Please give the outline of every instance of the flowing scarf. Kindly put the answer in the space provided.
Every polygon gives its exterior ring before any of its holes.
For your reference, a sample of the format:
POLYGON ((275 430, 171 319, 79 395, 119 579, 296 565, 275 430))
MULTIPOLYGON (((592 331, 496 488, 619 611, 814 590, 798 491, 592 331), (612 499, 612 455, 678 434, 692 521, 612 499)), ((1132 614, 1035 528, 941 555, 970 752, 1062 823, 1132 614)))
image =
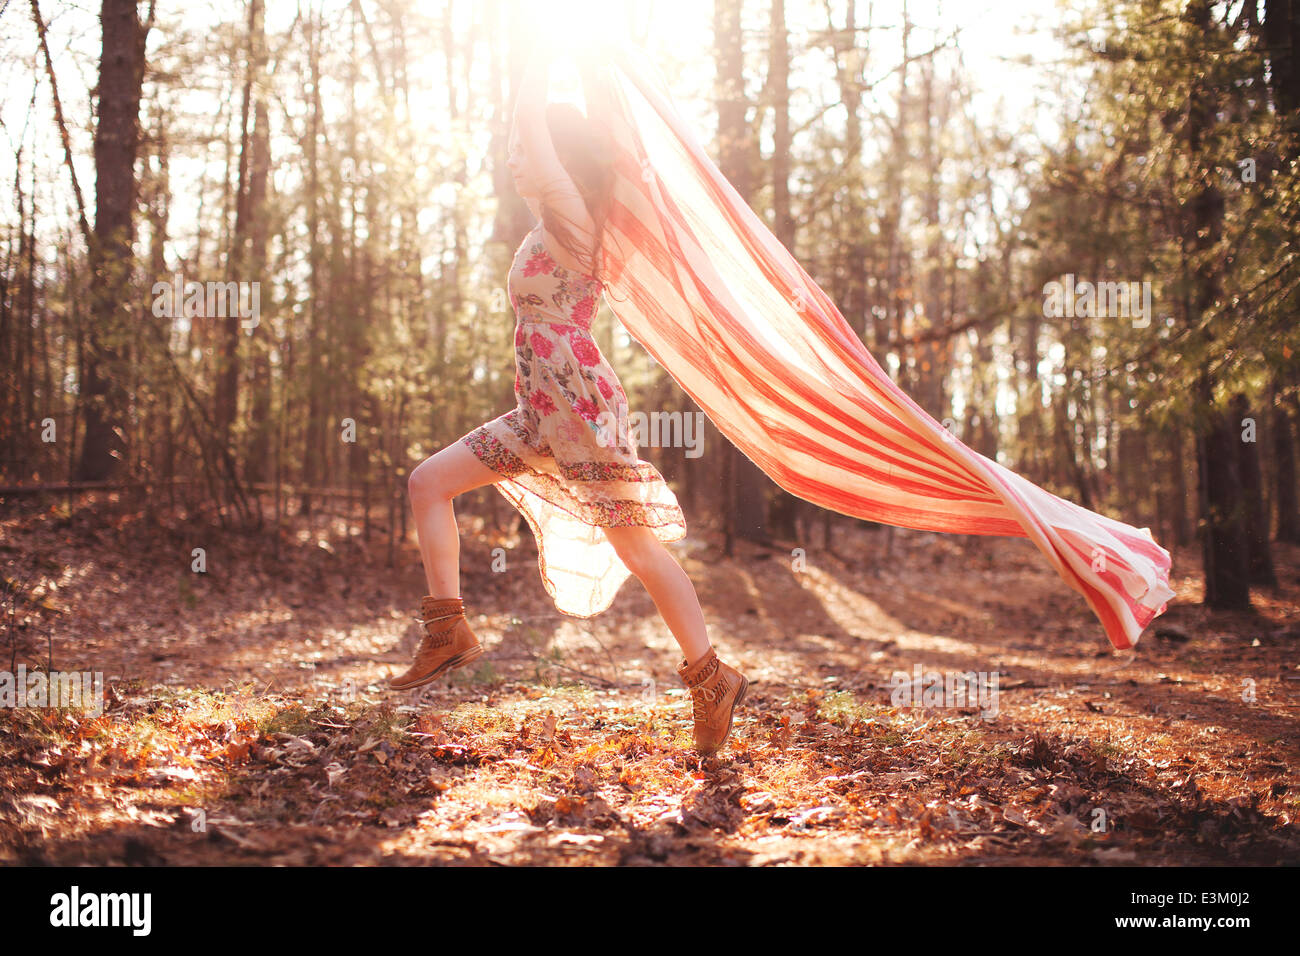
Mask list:
POLYGON ((1114 648, 1128 649, 1175 594, 1169 585, 1170 556, 1148 532, 1088 510, 1046 491, 959 441, 889 378, 831 301, 734 189, 682 121, 660 73, 642 52, 624 44, 600 65, 589 66, 588 113, 606 126, 614 144, 616 179, 604 234, 607 303, 623 326, 692 398, 724 435, 785 491, 832 511, 891 525, 938 532, 1028 537, 1095 612, 1114 648))

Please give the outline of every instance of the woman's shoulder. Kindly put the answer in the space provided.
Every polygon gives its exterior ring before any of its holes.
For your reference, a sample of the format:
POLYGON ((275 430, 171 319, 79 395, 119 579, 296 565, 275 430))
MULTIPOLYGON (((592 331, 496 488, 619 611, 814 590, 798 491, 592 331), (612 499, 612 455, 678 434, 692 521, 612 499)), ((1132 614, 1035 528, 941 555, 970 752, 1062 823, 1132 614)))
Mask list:
POLYGON ((514 256, 516 261, 528 257, 538 250, 539 246, 539 240, 537 234, 538 228, 536 224, 529 232, 525 234, 516 249, 514 256))

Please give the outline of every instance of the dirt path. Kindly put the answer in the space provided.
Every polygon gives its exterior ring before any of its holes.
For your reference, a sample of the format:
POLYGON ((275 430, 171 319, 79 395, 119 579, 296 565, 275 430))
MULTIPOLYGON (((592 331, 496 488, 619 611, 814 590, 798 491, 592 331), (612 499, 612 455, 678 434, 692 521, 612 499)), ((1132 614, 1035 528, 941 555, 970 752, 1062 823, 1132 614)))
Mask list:
POLYGON ((690 537, 676 550, 697 586, 718 651, 754 682, 726 750, 703 764, 690 752, 690 702, 673 671, 680 655, 642 586, 631 578, 610 610, 586 622, 559 615, 542 590, 531 540, 492 537, 464 518, 462 555, 468 616, 488 651, 477 667, 416 694, 386 691, 382 680, 408 663, 422 581, 415 549, 404 550, 398 572, 384 567, 384 547, 303 534, 282 542, 279 561, 266 541, 180 528, 169 534, 81 513, 71 519, 7 517, 0 522, 0 561, 10 579, 34 568, 50 583, 17 649, 19 661, 105 672, 112 702, 101 717, 36 708, 0 710, 0 861, 13 863, 758 864, 782 863, 1163 864, 1299 862, 1300 549, 1278 546, 1279 592, 1256 595, 1257 615, 1211 615, 1201 610, 1198 556, 1191 549, 1174 555, 1176 601, 1134 652, 1114 653, 1081 597, 1068 590, 1026 539, 962 538, 898 530, 892 555, 878 530, 837 530, 834 554, 807 547, 806 567, 796 570, 788 553, 747 548, 728 560, 710 537, 690 537), (891 674, 929 672, 996 673, 998 694, 983 706, 892 706, 891 674), (190 571, 192 549, 207 543, 207 574, 190 571), (506 548, 506 571, 490 571, 496 546, 506 548))

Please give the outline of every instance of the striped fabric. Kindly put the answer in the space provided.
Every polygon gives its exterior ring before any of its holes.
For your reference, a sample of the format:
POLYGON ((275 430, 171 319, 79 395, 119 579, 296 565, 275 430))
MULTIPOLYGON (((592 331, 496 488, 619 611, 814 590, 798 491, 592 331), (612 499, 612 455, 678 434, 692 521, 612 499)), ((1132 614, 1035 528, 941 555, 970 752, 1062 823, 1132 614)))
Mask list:
POLYGON ((924 531, 1029 537, 1071 587, 1083 594, 1115 648, 1129 649, 1174 594, 1169 585, 1170 556, 1148 532, 1106 517, 1055 496, 958 441, 891 380, 832 303, 722 175, 681 119, 657 70, 639 50, 625 46, 598 69, 599 82, 588 90, 588 113, 606 123, 615 145, 617 178, 604 238, 607 261, 606 300, 624 327, 694 400, 724 434, 784 490, 842 514, 924 531))

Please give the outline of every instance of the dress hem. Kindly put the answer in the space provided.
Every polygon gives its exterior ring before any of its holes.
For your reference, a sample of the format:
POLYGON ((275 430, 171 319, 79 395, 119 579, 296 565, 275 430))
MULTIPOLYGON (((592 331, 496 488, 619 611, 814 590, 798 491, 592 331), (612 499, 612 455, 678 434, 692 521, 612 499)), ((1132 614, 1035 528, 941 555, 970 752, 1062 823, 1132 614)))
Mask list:
MULTIPOLYGON (((511 481, 526 473, 559 485, 553 477, 536 471, 492 436, 476 429, 461 440, 481 462, 502 476, 501 482, 511 481), (498 463, 504 463, 506 470, 502 470, 498 463)), ((597 527, 646 527, 655 530, 677 526, 682 528, 681 534, 659 540, 676 541, 686 536, 685 517, 679 506, 668 506, 652 503, 635 502, 636 506, 649 512, 660 521, 592 520, 591 516, 578 513, 561 501, 546 497, 549 503, 582 523, 597 527)), ((582 506, 598 511, 604 508, 615 508, 615 504, 589 503, 584 502, 582 506)), ((526 509, 518 508, 526 516, 526 509)), ((508 500, 515 501, 507 495, 508 500)))

